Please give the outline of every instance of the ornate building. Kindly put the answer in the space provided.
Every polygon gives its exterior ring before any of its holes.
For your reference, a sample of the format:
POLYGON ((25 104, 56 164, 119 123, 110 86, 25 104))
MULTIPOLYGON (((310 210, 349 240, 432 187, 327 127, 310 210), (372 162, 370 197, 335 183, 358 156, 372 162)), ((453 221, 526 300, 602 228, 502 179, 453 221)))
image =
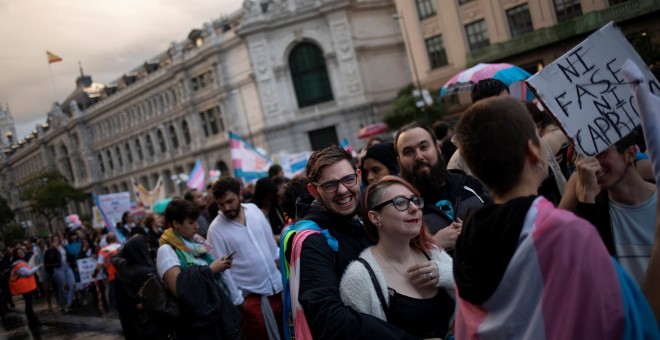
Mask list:
MULTIPOLYGON (((262 2, 246 0, 242 10, 192 30, 185 40, 172 43, 170 48, 109 83, 95 82, 81 70, 75 89, 62 103, 55 103, 48 114, 47 123, 41 125, 21 144, 6 145, 0 187, 17 213, 19 221, 36 220, 26 203, 18 199, 21 184, 45 169, 59 170, 77 188, 98 194, 131 191, 131 177, 150 188, 162 177, 168 195, 181 194, 186 184, 177 184, 176 175, 189 173, 199 158, 207 169, 219 169, 225 174, 232 174, 228 130, 232 131, 268 152, 309 150, 335 144, 345 137, 356 146, 359 127, 378 120, 400 88, 411 81, 403 41, 391 13, 395 13, 394 0, 283 0, 262 2)), ((88 201, 71 207, 72 212, 90 214, 92 202, 88 201)), ((0 115, 0 130, 5 129, 0 115)))

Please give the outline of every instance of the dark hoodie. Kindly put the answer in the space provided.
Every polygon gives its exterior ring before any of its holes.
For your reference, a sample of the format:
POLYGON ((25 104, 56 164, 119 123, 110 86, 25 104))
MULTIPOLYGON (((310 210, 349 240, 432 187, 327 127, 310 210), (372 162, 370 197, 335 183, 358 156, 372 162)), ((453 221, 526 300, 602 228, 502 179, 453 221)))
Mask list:
POLYGON ((342 217, 328 212, 318 201, 314 201, 310 206, 304 219, 313 221, 319 225, 322 229, 326 229, 338 241, 338 252, 334 252, 327 243, 326 237, 320 234, 311 235, 305 239, 302 248, 300 260, 300 273, 299 300, 302 306, 311 332, 314 338, 323 339, 404 339, 414 338, 396 327, 373 316, 359 313, 343 304, 339 294, 339 284, 344 271, 351 261, 356 260, 362 251, 373 244, 364 231, 361 221, 355 217, 342 217))
POLYGON ((475 305, 481 305, 490 298, 497 288, 518 246, 518 241, 526 215, 531 205, 537 196, 515 198, 504 204, 491 204, 471 213, 464 222, 462 232, 457 240, 455 248, 453 270, 457 288, 461 298, 475 305))

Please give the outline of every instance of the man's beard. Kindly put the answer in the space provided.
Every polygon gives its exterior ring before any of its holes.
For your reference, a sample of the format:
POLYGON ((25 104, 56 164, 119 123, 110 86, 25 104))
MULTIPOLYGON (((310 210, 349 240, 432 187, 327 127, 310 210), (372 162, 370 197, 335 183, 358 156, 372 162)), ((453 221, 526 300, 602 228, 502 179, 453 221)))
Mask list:
POLYGON ((223 213, 228 219, 233 220, 239 215, 242 208, 242 206, 239 202, 237 209, 230 210, 225 213, 223 211, 223 213))
POLYGON ((401 177, 413 185, 415 188, 419 190, 423 197, 432 197, 445 185, 447 177, 447 172, 446 165, 439 154, 438 159, 435 165, 431 166, 428 162, 415 161, 412 172, 401 166, 401 177), (423 166, 428 166, 430 170, 429 172, 424 171, 418 174, 418 170, 423 166))

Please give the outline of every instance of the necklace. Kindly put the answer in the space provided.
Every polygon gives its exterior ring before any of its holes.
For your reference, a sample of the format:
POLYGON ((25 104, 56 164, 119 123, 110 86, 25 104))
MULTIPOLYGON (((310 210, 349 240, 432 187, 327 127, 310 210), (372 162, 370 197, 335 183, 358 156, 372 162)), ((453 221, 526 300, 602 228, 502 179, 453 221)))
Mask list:
MULTIPOLYGON (((394 270, 402 276, 408 278, 408 275, 405 274, 400 271, 388 260, 387 259, 378 249, 374 248, 375 249, 376 249, 379 254, 379 256, 385 260, 394 270)), ((417 262, 416 255, 415 257, 413 253, 413 257, 416 265, 418 264, 417 262)))

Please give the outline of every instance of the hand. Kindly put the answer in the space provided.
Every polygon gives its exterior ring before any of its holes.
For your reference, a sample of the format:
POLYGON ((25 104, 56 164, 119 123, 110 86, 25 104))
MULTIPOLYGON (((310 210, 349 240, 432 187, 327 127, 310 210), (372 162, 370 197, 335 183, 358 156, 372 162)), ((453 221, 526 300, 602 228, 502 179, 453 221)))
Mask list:
POLYGON ((457 222, 453 222, 448 226, 437 232, 433 237, 435 242, 441 249, 448 250, 454 249, 457 237, 460 235, 462 228, 463 221, 461 219, 457 219, 457 222))
POLYGON ((425 262, 417 264, 409 268, 407 271, 409 275, 409 279, 412 284, 420 288, 429 287, 435 287, 439 280, 438 270, 436 264, 431 261, 425 261, 425 262))
POLYGON ((592 157, 578 156, 576 163, 576 167, 578 174, 575 191, 579 202, 586 203, 595 203, 595 198, 598 194, 600 190, 597 181, 597 174, 602 171, 600 164, 596 158, 592 157))
POLYGON ((231 267, 232 262, 232 258, 230 257, 225 256, 220 259, 218 259, 212 262, 210 266, 211 271, 214 273, 222 272, 231 267))

